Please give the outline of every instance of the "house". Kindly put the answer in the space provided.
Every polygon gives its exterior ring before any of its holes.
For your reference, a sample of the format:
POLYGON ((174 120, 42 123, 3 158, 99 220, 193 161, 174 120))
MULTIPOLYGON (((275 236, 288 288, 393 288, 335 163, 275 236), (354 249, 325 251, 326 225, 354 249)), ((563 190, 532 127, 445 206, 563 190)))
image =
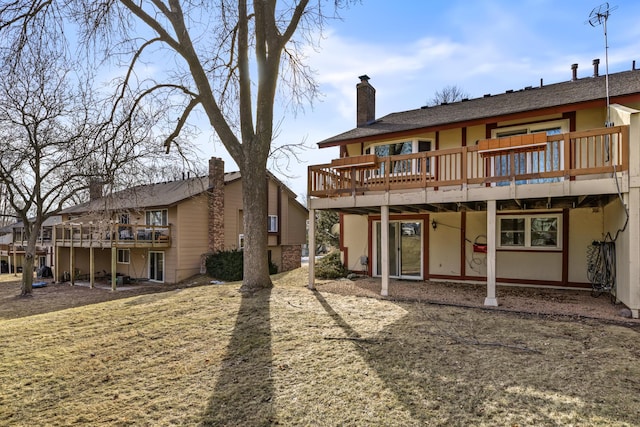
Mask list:
MULTIPOLYGON (((328 163, 308 167, 308 208, 312 219, 316 210, 331 209, 341 213, 340 239, 343 262, 348 269, 381 278, 381 294, 388 295, 389 278, 487 283, 485 305, 497 305, 496 284, 594 289, 595 293, 610 292, 638 318, 640 307, 640 73, 633 64, 631 70, 604 76, 599 73, 598 60, 594 60, 592 76, 578 78, 578 65, 574 63, 570 81, 528 87, 499 94, 375 117, 375 90, 365 75, 357 85, 357 127, 318 143, 319 147, 340 147, 340 157, 328 163)), ((313 266, 310 267, 309 286, 314 287, 313 266)))
MULTIPOLYGON (((92 284, 95 277, 106 276, 114 285, 132 279, 144 279, 166 283, 175 283, 201 272, 203 254, 225 249, 243 248, 242 201, 242 179, 239 172, 224 173, 224 161, 213 157, 209 162, 209 176, 134 187, 100 198, 100 189, 94 189, 92 201, 60 211, 63 222, 54 229, 55 258, 54 273, 56 280, 88 279, 92 284)), ((308 214, 306 208, 295 200, 296 195, 269 172, 265 179, 268 184, 268 206, 269 218, 265 218, 265 225, 269 227, 268 255, 280 272, 300 267, 301 247, 306 241, 305 227, 308 214)))
MULTIPOLYGON (((22 272, 24 258, 27 245, 27 241, 22 220, 17 222, 0 228, 0 273, 22 272)), ((45 220, 38 234, 36 245, 36 258, 33 266, 37 269, 53 266, 53 258, 54 250, 52 242, 53 227, 61 222, 61 217, 58 215, 53 215, 45 220)))

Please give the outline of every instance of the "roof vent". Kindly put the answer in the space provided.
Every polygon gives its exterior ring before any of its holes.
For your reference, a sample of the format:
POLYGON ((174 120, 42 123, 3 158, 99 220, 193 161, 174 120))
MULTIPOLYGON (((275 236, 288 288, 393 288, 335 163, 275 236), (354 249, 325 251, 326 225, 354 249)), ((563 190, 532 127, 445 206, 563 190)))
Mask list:
POLYGON ((491 96, 491 94, 484 94, 484 98, 492 97, 491 96))
POLYGON ((430 107, 427 105, 423 105, 425 106, 420 107, 420 109, 427 109, 430 107))
POLYGON ((512 89, 508 90, 507 89, 506 93, 512 93, 515 91, 512 89))
POLYGON ((448 105, 448 102, 444 101, 443 102, 442 101, 440 105, 448 105))
POLYGON ((526 90, 530 90, 534 88, 531 86, 527 86, 523 89, 526 91, 526 90))

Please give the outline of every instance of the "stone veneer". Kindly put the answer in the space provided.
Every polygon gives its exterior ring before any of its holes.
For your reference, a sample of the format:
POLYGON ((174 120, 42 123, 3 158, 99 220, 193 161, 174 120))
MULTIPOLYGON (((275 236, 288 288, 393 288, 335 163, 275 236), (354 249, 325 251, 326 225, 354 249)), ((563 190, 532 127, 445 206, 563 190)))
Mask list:
POLYGON ((215 253, 224 249, 224 161, 219 158, 212 157, 209 161, 208 218, 208 252, 215 253))
POLYGON ((281 272, 289 271, 301 267, 301 260, 302 250, 301 245, 281 245, 281 272))

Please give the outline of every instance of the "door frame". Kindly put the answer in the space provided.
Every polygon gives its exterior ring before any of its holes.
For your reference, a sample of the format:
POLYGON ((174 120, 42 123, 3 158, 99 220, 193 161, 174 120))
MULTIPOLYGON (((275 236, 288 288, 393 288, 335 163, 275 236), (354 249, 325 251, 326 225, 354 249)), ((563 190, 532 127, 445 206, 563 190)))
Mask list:
MULTIPOLYGON (((427 280, 429 276, 429 272, 428 268, 429 262, 429 233, 430 231, 428 226, 429 222, 429 214, 411 214, 407 215, 389 215, 389 222, 422 222, 422 233, 421 264, 422 270, 420 276, 391 276, 397 278, 413 280, 427 280)), ((381 215, 369 215, 368 220, 368 259, 370 260, 367 273, 371 277, 380 277, 380 275, 374 275, 377 256, 374 245, 376 245, 375 236, 375 224, 381 221, 381 215)))
POLYGON ((149 280, 152 281, 156 282, 163 283, 165 282, 166 274, 166 261, 165 252, 163 251, 149 251, 148 254, 148 266, 149 280), (151 254, 162 254, 162 280, 159 280, 155 278, 151 278, 151 266, 152 258, 151 254))

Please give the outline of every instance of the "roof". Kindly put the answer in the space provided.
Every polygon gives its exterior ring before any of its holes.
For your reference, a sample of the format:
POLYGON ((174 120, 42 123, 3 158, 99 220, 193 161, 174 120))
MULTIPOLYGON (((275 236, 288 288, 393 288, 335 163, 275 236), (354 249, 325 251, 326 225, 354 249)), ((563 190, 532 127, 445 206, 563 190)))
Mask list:
MULTIPOLYGON (((367 125, 359 127, 319 142, 320 147, 340 145, 355 140, 380 136, 399 132, 432 128, 458 123, 477 121, 494 117, 572 105, 593 101, 606 99, 605 76, 589 77, 537 87, 530 87, 497 95, 487 95, 483 97, 430 107, 389 114, 367 125)), ((640 93, 640 70, 632 70, 609 75, 609 93, 611 98, 640 93)))
MULTIPOLYGON (((204 176, 175 181, 144 185, 129 188, 95 200, 81 204, 62 210, 60 214, 74 214, 110 211, 121 211, 157 207, 166 207, 173 206, 183 201, 196 196, 206 191, 209 186, 209 176, 204 176)), ((242 178, 239 171, 224 173, 224 183, 228 184, 242 178)), ((282 185, 285 189, 289 191, 295 201, 295 194, 268 171, 268 175, 282 185)))
MULTIPOLYGON (((23 221, 17 221, 17 222, 10 224, 0 228, 0 234, 10 233, 12 230, 22 228, 23 226, 23 221)), ((42 226, 45 227, 56 225, 62 223, 61 216, 56 214, 49 217, 43 222, 42 226)), ((30 218, 30 221, 34 219, 35 218, 30 218)))

